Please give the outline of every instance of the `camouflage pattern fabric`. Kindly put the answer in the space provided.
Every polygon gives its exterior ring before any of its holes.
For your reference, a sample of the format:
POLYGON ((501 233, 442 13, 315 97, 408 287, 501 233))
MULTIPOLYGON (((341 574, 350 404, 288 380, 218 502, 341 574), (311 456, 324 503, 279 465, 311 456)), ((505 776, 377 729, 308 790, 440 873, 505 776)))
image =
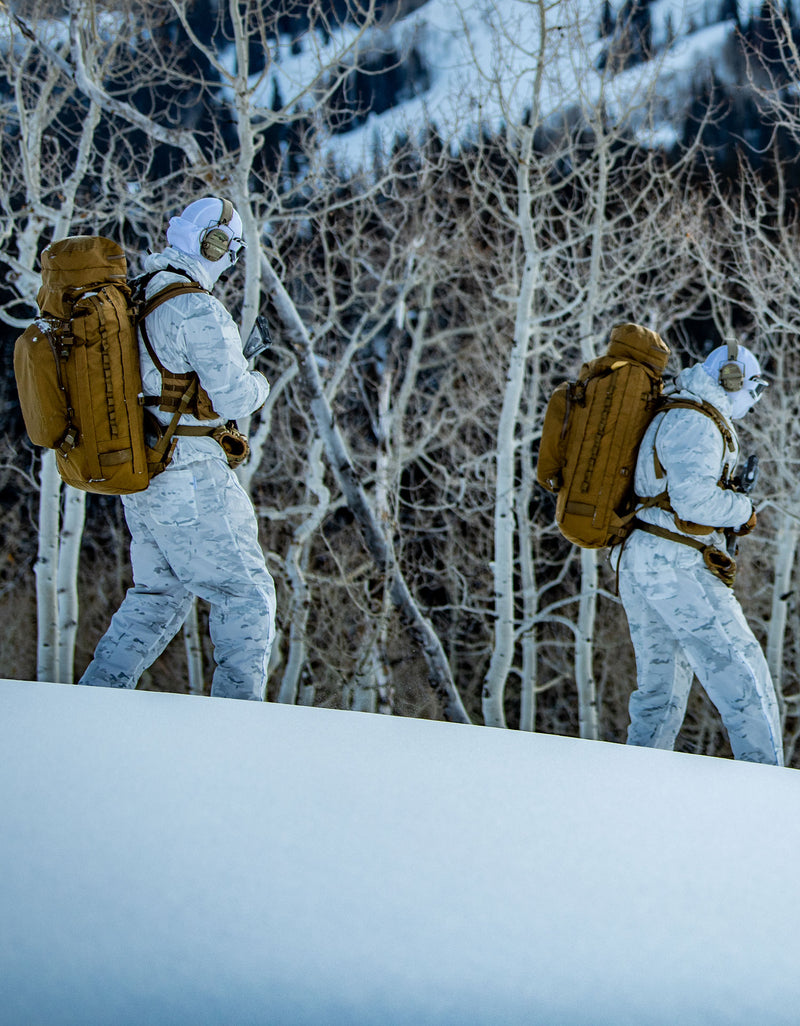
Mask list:
MULTIPOLYGON (((701 552, 679 543, 634 530, 619 556, 619 587, 636 656, 638 686, 630 698, 629 744, 672 749, 683 720, 694 674, 718 709, 737 760, 783 765, 779 715, 773 684, 761 648, 747 623, 735 595, 705 567, 701 552)), ((726 465, 731 472, 739 451, 726 452, 720 431, 710 418, 693 410, 676 409, 656 418, 642 442, 636 469, 637 495, 657 495, 667 487, 673 506, 682 519, 709 526, 738 528, 748 520, 753 508, 749 497, 717 486, 726 465), (666 473, 666 480, 655 477, 654 445, 666 473)), ((678 395, 710 402, 727 417, 731 413, 725 391, 697 365, 678 375, 678 395)), ((679 530, 670 512, 652 508, 641 512, 641 518, 675 532, 679 530)), ((724 534, 718 531, 702 540, 724 548, 724 534)))
MULTIPOLYGON (((698 401, 705 400, 715 407, 725 418, 734 442, 734 451, 727 450, 721 431, 710 417, 696 410, 676 409, 656 416, 646 432, 641 445, 635 475, 635 492, 640 497, 655 496, 667 489, 673 509, 683 521, 724 528, 737 528, 748 521, 752 511, 752 502, 746 495, 718 487, 724 470, 731 476, 738 460, 739 448, 736 431, 729 417, 730 407, 725 391, 709 377, 699 364, 684 371, 677 377, 675 390, 668 395, 698 401), (654 448, 666 473, 666 478, 656 477, 654 448)), ((640 519, 674 531, 678 530, 673 516, 667 511, 654 508, 641 510, 637 515, 640 519)), ((707 537, 711 544, 724 548, 724 533, 718 532, 707 537)), ((673 552, 674 543, 662 539, 661 544, 665 553, 673 552)))
POLYGON ((217 666, 212 681, 211 696, 255 700, 265 698, 268 662, 274 636, 275 590, 257 538, 257 524, 250 499, 228 466, 216 461, 200 461, 181 468, 171 469, 153 479, 146 491, 122 498, 131 535, 131 559, 134 583, 96 649, 94 658, 79 684, 133 689, 144 671, 160 654, 184 622, 194 594, 209 602, 209 627, 217 666))
MULTIPOLYGON (((707 570, 701 561, 693 566, 678 565, 655 548, 660 540, 638 531, 627 543, 620 568, 620 593, 627 615, 636 657, 638 684, 629 701, 630 722, 628 744, 672 750, 682 723, 694 674, 721 715, 735 758, 747 761, 783 765, 779 715, 771 677, 760 646, 749 627, 733 592, 707 570), (630 567, 647 563, 648 570, 633 571, 630 567)), ((701 559, 698 554, 687 548, 686 552, 701 559)))
MULTIPOLYGON (((223 304, 213 296, 188 294, 177 296, 155 309, 147 318, 148 332, 159 359, 169 371, 179 374, 194 371, 212 400, 214 409, 221 415, 218 420, 201 422, 188 415, 181 417, 179 424, 213 426, 250 414, 264 404, 269 394, 269 383, 261 373, 249 370, 243 354, 243 344, 238 328, 223 304)), ((204 288, 213 288, 213 282, 203 260, 169 247, 162 252, 148 256, 144 265, 147 272, 161 271, 148 282, 147 290, 148 299, 171 283, 187 281, 184 277, 166 270, 168 266, 183 268, 204 288)), ((207 437, 180 437, 171 463, 174 468, 201 458, 226 459, 217 441, 207 437)), ((158 395, 161 391, 161 375, 140 341, 140 356, 143 390, 146 395, 158 395)), ((151 408, 154 415, 164 424, 169 424, 171 413, 151 408)))
MULTIPOLYGON (((258 700, 265 698, 268 662, 274 635, 275 590, 258 541, 258 526, 251 501, 228 466, 221 446, 209 437, 180 437, 172 463, 144 492, 122 498, 131 535, 131 559, 134 583, 96 649, 95 656, 79 684, 132 688, 181 627, 195 595, 210 603, 209 626, 217 666, 212 680, 212 696, 258 700)), ((157 308, 148 319, 148 331, 158 357, 174 373, 195 371, 221 417, 205 426, 248 415, 265 403, 270 385, 261 373, 250 371, 243 356, 240 333, 225 307, 214 297, 197 293, 177 296, 157 308)), ((145 269, 159 272, 148 285, 148 296, 172 282, 186 279, 164 269, 168 266, 184 268, 203 288, 212 289, 216 278, 206 261, 171 247, 147 258, 145 269)), ((161 394, 161 376, 140 340, 144 394, 161 394)), ((189 415, 181 417, 181 426, 199 423, 189 415)), ((167 424, 170 414, 155 410, 154 414, 167 424)))

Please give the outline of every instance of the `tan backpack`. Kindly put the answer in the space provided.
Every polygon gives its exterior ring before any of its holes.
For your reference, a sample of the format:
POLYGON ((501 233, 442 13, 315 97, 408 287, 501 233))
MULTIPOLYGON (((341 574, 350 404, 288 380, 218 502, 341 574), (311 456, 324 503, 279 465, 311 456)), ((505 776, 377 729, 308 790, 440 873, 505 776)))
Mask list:
MULTIPOLYGON (((173 453, 176 434, 212 432, 201 428, 178 428, 181 414, 196 411, 199 387, 196 375, 175 376, 169 408, 173 413, 169 427, 163 428, 151 417, 152 430, 157 439, 152 448, 145 442, 145 406, 166 402, 167 384, 159 397, 143 397, 136 324, 165 297, 155 298, 137 313, 128 281, 125 253, 115 241, 99 236, 74 236, 49 245, 41 254, 42 284, 37 301, 41 314, 16 341, 13 364, 26 431, 34 444, 55 449, 58 471, 65 482, 84 491, 107 494, 129 494, 147 489, 150 479, 165 469, 173 453)), ((197 284, 188 282, 170 287, 170 296, 189 291, 205 291, 197 284)), ((217 416, 209 406, 206 419, 217 416)))
POLYGON ((563 536, 583 548, 601 548, 618 542, 629 532, 635 505, 633 486, 638 449, 646 428, 657 411, 670 350, 657 333, 635 324, 623 323, 612 330, 607 354, 583 365, 576 381, 563 383, 556 388, 546 409, 537 467, 537 481, 547 489, 557 494, 556 522, 563 536))

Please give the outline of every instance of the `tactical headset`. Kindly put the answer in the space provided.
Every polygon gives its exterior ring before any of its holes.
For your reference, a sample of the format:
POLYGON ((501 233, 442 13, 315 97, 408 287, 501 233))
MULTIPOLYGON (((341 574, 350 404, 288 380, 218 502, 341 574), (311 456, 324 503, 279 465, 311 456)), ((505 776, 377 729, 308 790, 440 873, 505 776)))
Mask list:
POLYGON ((728 392, 739 392, 744 386, 744 372, 742 366, 736 362, 738 354, 738 344, 735 339, 726 339, 728 354, 728 361, 721 366, 718 379, 720 385, 728 392))
POLYGON ((241 247, 241 240, 233 240, 227 232, 223 230, 223 226, 229 226, 235 211, 230 200, 222 198, 222 213, 216 225, 206 230, 201 237, 200 244, 200 252, 203 257, 211 262, 215 262, 223 258, 229 250, 233 241, 238 241, 241 247))

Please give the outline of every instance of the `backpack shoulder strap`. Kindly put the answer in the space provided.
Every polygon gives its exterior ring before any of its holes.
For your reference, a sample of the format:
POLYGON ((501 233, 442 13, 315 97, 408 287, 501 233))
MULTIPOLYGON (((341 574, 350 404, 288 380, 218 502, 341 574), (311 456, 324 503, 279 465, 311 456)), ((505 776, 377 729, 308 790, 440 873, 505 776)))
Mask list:
POLYGON ((181 294, 200 293, 207 295, 212 294, 196 282, 188 281, 184 282, 175 282, 166 286, 144 302, 143 307, 139 312, 138 317, 143 320, 160 305, 181 294))
MULTIPOLYGON (((171 299, 183 294, 199 293, 210 295, 210 292, 192 279, 184 272, 172 267, 168 267, 163 270, 182 275, 188 279, 184 282, 173 282, 156 292, 153 296, 142 300, 136 312, 136 325, 140 328, 144 344, 149 356, 163 377, 170 374, 157 355, 147 332, 146 317, 161 305, 171 299)), ((158 270, 137 280, 138 287, 143 295, 147 285, 152 278, 162 271, 158 270)))
MULTIPOLYGON (((665 413, 678 408, 693 409, 709 417, 716 424, 722 436, 725 447, 730 452, 735 452, 735 444, 733 435, 723 415, 711 404, 704 400, 699 401, 683 398, 674 398, 667 396, 660 399, 657 413, 665 413)), ((666 473, 657 455, 656 445, 654 440, 653 451, 656 476, 660 481, 666 473)))
POLYGON ((727 449, 731 452, 735 451, 735 444, 733 435, 723 415, 710 403, 705 400, 698 401, 676 397, 662 397, 660 408, 666 411, 675 408, 683 408, 694 409, 704 414, 714 421, 721 433, 727 449))
MULTIPOLYGON (((699 401, 682 398, 674 398, 667 396, 660 399, 656 413, 666 413, 675 408, 693 409, 709 417, 719 429, 726 449, 734 453, 736 449, 733 433, 720 412, 712 405, 704 400, 699 401)), ((681 530, 690 534, 701 535, 712 533, 716 528, 680 520, 672 507, 668 489, 654 496, 642 498, 638 497, 636 511, 649 508, 658 508, 673 514, 676 524, 681 530)), ((653 443, 653 457, 656 480, 663 480, 666 476, 666 471, 658 457, 656 442, 661 425, 659 423, 653 443)), ((727 467, 723 464, 723 474, 718 484, 722 488, 730 487, 727 467)), ((651 533, 666 537, 662 530, 649 525, 645 528, 651 533)), ((637 521, 634 526, 641 526, 637 521)))
POLYGON ((136 283, 138 300, 135 304, 135 318, 137 327, 141 332, 142 341, 149 356, 161 376, 162 388, 159 396, 144 396, 144 406, 158 406, 162 411, 174 412, 187 398, 191 406, 182 408, 182 413, 188 413, 201 420, 217 419, 218 415, 208 394, 201 386, 196 372, 176 373, 169 370, 158 357, 146 327, 146 317, 162 304, 182 294, 202 294, 210 296, 210 291, 204 288, 181 269, 169 266, 162 270, 183 276, 187 281, 170 283, 147 299, 144 294, 148 284, 159 271, 141 276, 136 283))

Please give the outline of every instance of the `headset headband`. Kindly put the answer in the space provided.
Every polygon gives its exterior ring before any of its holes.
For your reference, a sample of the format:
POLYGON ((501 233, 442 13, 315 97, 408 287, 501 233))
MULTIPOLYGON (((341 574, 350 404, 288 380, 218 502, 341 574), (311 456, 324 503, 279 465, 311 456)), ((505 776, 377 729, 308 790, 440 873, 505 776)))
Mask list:
POLYGON ((221 200, 222 204, 222 212, 217 225, 229 225, 233 217, 234 209, 232 202, 228 199, 224 198, 221 200))

